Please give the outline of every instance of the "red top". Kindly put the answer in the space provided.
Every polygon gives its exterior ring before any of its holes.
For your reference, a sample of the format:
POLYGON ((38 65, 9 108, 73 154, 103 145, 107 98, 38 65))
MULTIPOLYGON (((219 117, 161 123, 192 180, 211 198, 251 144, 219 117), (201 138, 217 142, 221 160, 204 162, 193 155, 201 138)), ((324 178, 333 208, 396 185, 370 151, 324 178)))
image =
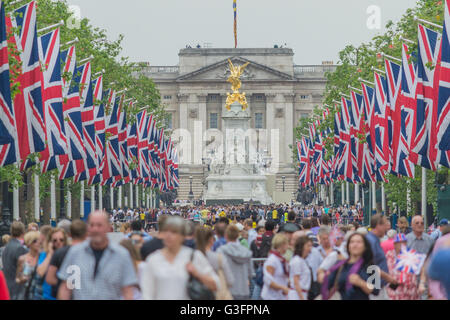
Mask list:
POLYGON ((10 300, 9 292, 8 289, 4 275, 2 271, 0 271, 0 300, 10 300))

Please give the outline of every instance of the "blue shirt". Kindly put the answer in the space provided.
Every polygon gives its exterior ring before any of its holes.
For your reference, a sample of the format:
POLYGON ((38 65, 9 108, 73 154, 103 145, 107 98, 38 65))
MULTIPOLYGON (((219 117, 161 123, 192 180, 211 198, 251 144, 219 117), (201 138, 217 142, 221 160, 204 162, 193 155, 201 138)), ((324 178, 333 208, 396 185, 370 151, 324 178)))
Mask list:
MULTIPOLYGON (((52 286, 50 285, 44 280, 42 285, 43 295, 42 295, 45 300, 56 300, 56 298, 52 296, 52 286)), ((38 263, 38 265, 41 265, 43 263, 47 256, 47 253, 45 252, 41 252, 39 256, 38 263)))
MULTIPOLYGON (((389 271, 385 254, 380 244, 380 240, 376 235, 371 232, 369 232, 366 236, 366 238, 369 242, 370 243, 373 255, 373 263, 378 266, 379 266, 381 270, 387 273, 389 273, 389 271)), ((386 285, 386 281, 382 279, 381 278, 381 283, 383 286, 386 285)))
POLYGON ((226 244, 226 239, 223 237, 220 238, 216 241, 215 242, 212 248, 213 251, 216 251, 220 246, 221 248, 221 246, 226 244))
POLYGON ((323 261, 323 258, 320 252, 317 248, 313 247, 312 250, 305 260, 310 268, 312 269, 313 276, 313 280, 317 282, 317 272, 320 266, 323 261))

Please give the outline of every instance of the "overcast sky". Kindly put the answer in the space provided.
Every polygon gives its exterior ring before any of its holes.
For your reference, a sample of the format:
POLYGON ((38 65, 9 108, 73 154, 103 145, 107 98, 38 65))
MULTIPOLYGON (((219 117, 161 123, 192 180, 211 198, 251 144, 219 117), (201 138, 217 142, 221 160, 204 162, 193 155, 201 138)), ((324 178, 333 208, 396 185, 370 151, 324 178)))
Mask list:
MULTIPOLYGON (((369 40, 375 35, 384 31, 384 26, 388 20, 398 21, 408 8, 415 6, 416 0, 237 0, 238 28, 238 47, 271 47, 275 44, 284 45, 294 50, 294 63, 299 64, 318 64, 330 60, 337 62, 338 52, 348 44, 358 45, 369 40), (380 7, 381 29, 370 30, 366 24, 370 15, 366 11, 371 4, 380 7)), ((123 44, 123 55, 130 57, 132 61, 147 61, 154 65, 178 65, 178 49, 191 45, 210 43, 215 48, 234 47, 232 0, 67 0, 69 4, 79 6, 82 17, 88 17, 93 25, 106 29, 111 40, 116 39, 120 33, 125 36, 123 44)))

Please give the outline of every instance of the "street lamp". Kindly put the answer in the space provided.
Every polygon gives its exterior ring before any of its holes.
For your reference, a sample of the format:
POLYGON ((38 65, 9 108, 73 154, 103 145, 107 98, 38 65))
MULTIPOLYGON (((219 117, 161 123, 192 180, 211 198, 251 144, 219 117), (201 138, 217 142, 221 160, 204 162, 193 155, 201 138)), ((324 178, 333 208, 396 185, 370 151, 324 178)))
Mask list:
POLYGON ((192 188, 192 184, 193 176, 191 176, 193 175, 189 176, 190 181, 190 185, 189 200, 191 200, 191 202, 194 198, 194 196, 192 188))
POLYGON ((9 234, 10 232, 11 218, 11 214, 9 206, 10 204, 9 199, 11 198, 8 193, 8 182, 4 181, 2 189, 3 193, 3 199, 1 203, 2 211, 2 218, 0 222, 0 236, 2 236, 5 234, 9 234))
POLYGON ((284 193, 285 191, 285 182, 286 176, 282 176, 283 190, 284 193))

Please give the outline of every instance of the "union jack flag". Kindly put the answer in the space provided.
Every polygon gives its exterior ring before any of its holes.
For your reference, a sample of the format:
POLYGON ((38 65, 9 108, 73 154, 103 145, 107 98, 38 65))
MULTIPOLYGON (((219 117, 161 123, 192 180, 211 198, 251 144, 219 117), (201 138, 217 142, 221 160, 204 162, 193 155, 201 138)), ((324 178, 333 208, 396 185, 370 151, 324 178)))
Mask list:
POLYGON ((130 166, 130 177, 133 181, 138 178, 139 178, 138 167, 139 164, 138 159, 138 149, 137 128, 137 124, 135 121, 132 125, 128 124, 127 128, 128 132, 127 146, 128 148, 128 159, 130 166))
POLYGON ((391 169, 392 173, 409 177, 414 177, 414 164, 407 158, 409 149, 407 139, 404 135, 405 131, 402 127, 402 87, 401 83, 403 82, 402 75, 402 66, 388 60, 385 60, 385 64, 387 84, 387 105, 389 109, 390 120, 389 125, 389 129, 391 169))
POLYGON ((55 155, 65 155, 68 147, 63 115, 63 102, 60 53, 60 30, 57 29, 40 37, 38 43, 44 65, 42 76, 43 99, 45 107, 45 124, 47 132, 47 148, 41 153, 40 160, 42 173, 52 170, 57 168, 55 155))
MULTIPOLYGON (((426 256, 425 254, 419 254, 413 249, 408 248, 404 246, 401 250, 399 254, 396 259, 395 269, 405 274, 408 273, 412 273, 418 275, 424 263, 426 256)), ((404 279, 400 278, 400 283, 402 283, 404 279)))
POLYGON ((93 93, 94 113, 95 139, 95 143, 97 163, 98 167, 95 169, 95 173, 91 169, 89 176, 89 185, 96 184, 100 183, 102 179, 101 175, 104 155, 105 145, 105 111, 104 106, 102 102, 103 96, 103 76, 101 76, 93 81, 92 82, 93 93))
POLYGON ((0 167, 17 162, 18 155, 17 152, 18 151, 16 143, 17 143, 16 126, 13 106, 11 99, 9 66, 7 40, 5 13, 3 2, 0 2, 0 167))
POLYGON ((438 159, 440 164, 449 167, 450 159, 450 114, 449 116, 450 108, 450 0, 445 0, 445 11, 444 15, 445 17, 442 42, 440 71, 439 88, 439 93, 437 113, 437 139, 438 149, 442 150, 438 159))
POLYGON ((389 128, 388 121, 389 111, 387 107, 387 99, 386 95, 387 87, 387 83, 385 78, 377 73, 374 73, 375 82, 374 103, 374 109, 373 113, 374 115, 373 124, 375 127, 375 163, 377 178, 378 181, 385 181, 385 175, 390 169, 390 159, 389 136, 389 128))
POLYGON ((118 134, 118 122, 119 110, 121 105, 123 101, 123 96, 119 97, 115 97, 115 93, 111 90, 110 94, 110 98, 115 98, 108 101, 114 102, 114 104, 111 112, 108 116, 107 126, 105 131, 106 135, 105 165, 102 174, 103 174, 103 178, 102 185, 110 184, 114 182, 114 177, 121 175, 122 169, 120 160, 118 134))
MULTIPOLYGON (((127 138, 127 114, 123 104, 122 103, 120 110, 118 127, 119 129, 118 134, 119 148, 120 158, 122 170, 121 177, 120 179, 124 179, 124 183, 128 183, 130 178, 129 167, 128 153, 127 138)), ((131 101, 129 106, 131 111, 133 104, 131 101)))
POLYGON ((20 54, 16 59, 21 62, 21 73, 15 81, 20 84, 19 88, 19 92, 14 99, 14 113, 16 124, 20 160, 25 161, 30 153, 40 152, 45 149, 46 131, 44 119, 45 115, 42 99, 41 74, 41 67, 39 58, 38 41, 36 25, 36 1, 31 2, 14 11, 14 17, 7 17, 6 22, 7 26, 10 30, 19 28, 21 34, 12 36, 8 41, 19 50, 20 54))
POLYGON ((96 150, 96 145, 94 113, 94 102, 93 89, 91 79, 92 74, 91 63, 87 62, 86 64, 78 68, 77 72, 81 74, 80 86, 81 112, 84 142, 86 153, 86 158, 82 160, 77 160, 77 173, 75 177, 75 182, 87 180, 91 174, 95 174, 98 164, 98 160, 96 150))
POLYGON ((178 163, 178 153, 175 147, 176 146, 173 146, 172 151, 172 185, 174 189, 177 189, 179 186, 179 182, 178 163))
POLYGON ((340 112, 336 112, 334 118, 334 156, 332 168, 333 173, 332 176, 333 180, 337 180, 339 177, 339 173, 338 166, 340 162, 341 157, 340 150, 340 123, 341 119, 340 112))
POLYGON ((439 83, 440 56, 441 38, 440 34, 419 24, 418 29, 418 62, 417 85, 416 93, 417 97, 416 130, 413 148, 414 152, 421 156, 419 160, 421 166, 436 171, 438 155, 436 136, 437 114, 439 83))
POLYGON ((309 153, 309 143, 308 138, 302 137, 302 138, 301 142, 298 142, 299 154, 299 181, 302 185, 303 186, 309 185, 310 181, 310 177, 311 171, 309 153))
POLYGON ((376 181, 375 168, 375 158, 374 154, 375 136, 375 129, 372 125, 373 114, 374 96, 374 89, 368 86, 363 83, 361 83, 364 101, 363 107, 364 106, 362 114, 365 138, 366 142, 364 143, 363 156, 363 179, 374 182, 376 181))
POLYGON ((363 132, 361 115, 363 114, 363 96, 352 91, 351 92, 351 105, 350 116, 351 124, 350 131, 352 139, 352 151, 354 178, 354 182, 363 182, 363 157, 364 145, 361 141, 360 137, 363 132))
POLYGON ((60 173, 59 179, 63 180, 66 178, 73 177, 76 173, 72 161, 82 159, 86 156, 84 147, 83 138, 79 90, 79 82, 75 73, 76 69, 76 53, 75 46, 72 46, 68 49, 61 52, 61 59, 64 65, 63 70, 64 74, 71 76, 69 77, 63 77, 63 112, 65 129, 68 145, 66 154, 57 156, 57 166, 60 173))
POLYGON ((351 147, 352 143, 351 141, 350 124, 350 118, 349 105, 351 105, 350 101, 342 97, 341 100, 341 112, 340 133, 340 146, 339 153, 341 157, 338 167, 339 169, 339 174, 343 176, 343 178, 350 182, 353 182, 353 160, 351 147))
MULTIPOLYGON (((416 132, 416 115, 417 101, 416 97, 417 77, 417 65, 412 62, 412 57, 409 53, 409 49, 406 44, 402 44, 402 74, 401 93, 399 97, 401 108, 402 119, 401 120, 401 139, 407 142, 402 143, 407 146, 407 150, 403 152, 407 155, 407 159, 414 163, 419 163, 418 155, 412 151, 413 138, 416 132)), ((414 167, 412 167, 412 172, 414 175, 414 167)))
POLYGON ((152 124, 153 120, 152 121, 152 116, 148 117, 145 110, 137 114, 137 138, 138 160, 138 164, 139 162, 138 168, 139 178, 144 179, 149 177, 150 170, 149 165, 149 158, 148 154, 149 148, 148 138, 149 134, 149 124, 152 124))

